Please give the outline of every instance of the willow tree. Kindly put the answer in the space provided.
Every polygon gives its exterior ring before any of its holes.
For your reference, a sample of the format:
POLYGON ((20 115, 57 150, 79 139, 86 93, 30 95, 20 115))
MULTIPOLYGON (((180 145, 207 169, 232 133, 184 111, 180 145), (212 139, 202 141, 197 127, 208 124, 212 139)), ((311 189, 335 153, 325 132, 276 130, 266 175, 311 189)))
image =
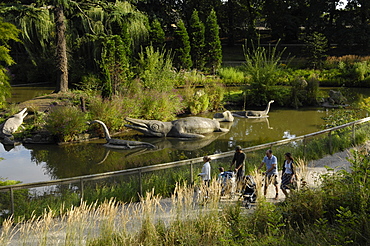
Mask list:
MULTIPOLYGON (((68 58, 73 57, 73 53, 81 46, 77 43, 88 34, 94 37, 89 41, 91 46, 89 48, 94 54, 93 60, 98 58, 98 64, 101 60, 102 40, 106 40, 106 36, 113 35, 120 35, 124 39, 128 40, 123 47, 123 49, 130 50, 139 43, 146 25, 145 16, 137 11, 131 4, 127 2, 115 1, 114 3, 107 1, 85 1, 81 0, 77 1, 65 0, 40 0, 31 5, 25 4, 19 4, 14 1, 11 5, 2 7, 5 11, 13 13, 14 18, 22 31, 23 40, 25 40, 26 48, 30 53, 31 57, 36 58, 39 50, 46 53, 52 49, 55 62, 56 73, 58 74, 55 92, 64 92, 68 90, 69 79, 69 65, 68 58)), ((79 61, 83 60, 86 61, 84 52, 80 52, 79 61)))
POLYGON ((10 55, 9 43, 10 40, 19 41, 18 37, 19 31, 14 25, 4 22, 0 17, 0 106, 3 106, 6 100, 6 97, 10 95, 9 75, 8 75, 6 67, 1 64, 9 66, 15 63, 10 55))
POLYGON ((139 52, 140 44, 148 38, 148 20, 146 16, 140 12, 132 5, 128 2, 123 2, 117 1, 114 3, 105 2, 91 9, 87 14, 89 22, 83 22, 84 31, 81 35, 85 41, 78 48, 79 55, 85 57, 84 62, 95 61, 94 67, 100 68, 96 72, 100 74, 102 79, 101 89, 104 91, 103 96, 108 98, 121 92, 130 89, 133 74, 132 70, 133 57, 135 52, 139 52), (93 53, 87 54, 92 58, 86 59, 87 53, 84 51, 89 51, 93 53))
MULTIPOLYGON (((66 23, 65 10, 73 11, 75 9, 79 10, 78 3, 68 0, 52 0, 48 1, 37 1, 33 4, 23 4, 18 2, 13 2, 3 6, 2 7, 3 12, 15 16, 16 23, 22 31, 22 42, 24 39, 25 49, 29 52, 31 59, 35 57, 35 52, 45 52, 52 47, 55 49, 55 65, 57 77, 55 92, 66 92, 68 89, 68 61, 66 35, 66 23), (54 43, 51 39, 55 39, 54 43)), ((32 62, 36 62, 34 58, 32 62)))

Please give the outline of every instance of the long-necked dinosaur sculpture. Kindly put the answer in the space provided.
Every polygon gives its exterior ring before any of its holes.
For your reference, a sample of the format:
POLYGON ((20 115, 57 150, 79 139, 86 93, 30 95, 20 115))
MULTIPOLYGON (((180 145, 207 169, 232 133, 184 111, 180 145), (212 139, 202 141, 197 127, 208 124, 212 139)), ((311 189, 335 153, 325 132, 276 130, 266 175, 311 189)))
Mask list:
POLYGON ((90 124, 97 123, 101 125, 102 125, 103 128, 105 133, 105 137, 107 141, 107 144, 104 145, 107 147, 121 149, 143 148, 154 148, 156 147, 152 144, 145 142, 135 141, 131 141, 119 139, 115 139, 110 137, 109 131, 105 123, 99 120, 94 120, 88 123, 90 124))
POLYGON ((214 132, 227 132, 230 130, 220 127, 220 123, 216 120, 200 117, 190 117, 182 118, 169 122, 164 122, 156 120, 147 120, 135 119, 127 117, 124 119, 130 123, 125 125, 125 126, 138 131, 142 133, 147 136, 160 137, 192 138, 202 138, 206 137, 203 134, 214 132))
POLYGON ((268 115, 270 108, 271 103, 275 102, 273 101, 275 100, 271 100, 267 105, 265 110, 262 111, 250 110, 243 111, 233 112, 233 116, 237 117, 254 118, 264 117, 268 117, 268 115))

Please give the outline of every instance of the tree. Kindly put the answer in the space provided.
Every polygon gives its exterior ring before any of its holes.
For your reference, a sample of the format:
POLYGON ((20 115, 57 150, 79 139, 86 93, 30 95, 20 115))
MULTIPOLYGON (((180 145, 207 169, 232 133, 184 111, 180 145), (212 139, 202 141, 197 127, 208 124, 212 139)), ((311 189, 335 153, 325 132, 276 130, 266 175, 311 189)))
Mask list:
POLYGON ((327 51, 328 47, 327 43, 327 39, 322 33, 314 32, 312 34, 308 35, 307 36, 304 41, 305 45, 306 45, 304 50, 306 54, 308 62, 308 64, 314 68, 321 68, 326 56, 328 56, 324 53, 327 51))
POLYGON ((151 22, 150 36, 149 34, 150 41, 153 47, 157 47, 155 48, 161 47, 163 46, 165 39, 165 33, 163 29, 162 28, 160 21, 157 19, 156 19, 151 22))
POLYGON ((190 52, 193 63, 193 68, 200 70, 204 69, 204 58, 205 36, 205 29, 204 24, 200 21, 197 10, 194 10, 190 20, 190 24, 189 33, 191 48, 191 52, 190 52))
POLYGON ((205 39, 206 45, 205 49, 206 59, 206 66, 211 72, 215 73, 217 69, 219 69, 221 65, 222 61, 222 48, 220 39, 219 34, 219 27, 217 23, 217 19, 216 12, 212 10, 209 15, 206 21, 206 29, 205 33, 206 41, 205 39))
POLYGON ((14 25, 10 23, 4 22, 2 18, 0 18, 0 107, 4 106, 6 99, 10 94, 9 75, 5 66, 10 66, 10 65, 14 64, 14 60, 12 58, 9 53, 10 52, 9 41, 13 40, 19 42, 18 35, 20 31, 14 25), (6 65, 4 66, 2 64, 6 65))
POLYGON ((75 58, 76 61, 74 65, 85 62, 86 64, 78 66, 77 70, 82 67, 85 69, 100 68, 100 62, 102 58, 103 47, 101 41, 101 36, 112 35, 120 35, 125 44, 123 49, 131 50, 139 44, 147 35, 147 20, 145 16, 139 12, 128 2, 124 2, 116 1, 112 3, 108 1, 99 2, 89 1, 50 0, 46 1, 38 0, 35 4, 29 5, 26 1, 19 3, 14 3, 2 7, 3 12, 7 13, 21 27, 24 44, 31 57, 39 57, 40 51, 48 51, 41 55, 50 58, 55 56, 55 65, 58 76, 55 92, 62 92, 68 90, 69 78, 70 69, 74 69, 68 63, 68 58, 75 58))
POLYGON ((185 26, 184 22, 181 20, 177 23, 177 29, 175 30, 173 46, 175 54, 174 63, 177 68, 184 69, 190 69, 192 66, 192 62, 190 54, 190 50, 191 48, 188 33, 185 26))

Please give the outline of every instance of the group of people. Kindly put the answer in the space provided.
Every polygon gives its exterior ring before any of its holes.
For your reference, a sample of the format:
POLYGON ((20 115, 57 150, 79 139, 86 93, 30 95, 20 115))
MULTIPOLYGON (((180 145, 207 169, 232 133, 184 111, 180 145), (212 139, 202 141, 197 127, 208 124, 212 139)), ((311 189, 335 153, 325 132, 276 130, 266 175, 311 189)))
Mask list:
MULTIPOLYGON (((264 165, 266 169, 264 173, 265 178, 264 181, 264 195, 267 196, 267 188, 271 183, 275 188, 275 199, 278 199, 279 195, 278 178, 278 162, 277 157, 273 155, 272 149, 266 150, 266 154, 263 159, 257 170, 260 170, 264 165)), ((285 159, 282 168, 282 172, 281 183, 280 188, 286 197, 288 196, 287 190, 291 189, 293 184, 296 177, 294 165, 294 160, 290 152, 284 154, 285 159)), ((242 146, 236 146, 234 155, 232 161, 230 165, 230 169, 236 173, 237 182, 239 182, 243 179, 244 175, 245 165, 246 156, 241 147, 242 146)), ((211 168, 210 164, 211 158, 207 156, 203 157, 204 164, 201 172, 197 175, 202 177, 205 185, 209 186, 211 178, 211 168)), ((224 168, 219 168, 220 172, 224 173, 224 168)))

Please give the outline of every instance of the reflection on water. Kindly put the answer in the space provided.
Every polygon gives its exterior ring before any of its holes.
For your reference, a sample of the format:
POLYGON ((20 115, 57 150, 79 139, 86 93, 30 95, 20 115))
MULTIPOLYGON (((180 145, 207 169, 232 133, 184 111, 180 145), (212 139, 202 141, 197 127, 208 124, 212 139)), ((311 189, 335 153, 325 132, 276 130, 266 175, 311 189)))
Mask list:
POLYGON ((11 93, 11 97, 7 99, 8 102, 13 103, 17 103, 32 99, 36 97, 51 93, 53 92, 55 88, 51 87, 12 87, 11 93))
MULTIPOLYGON (((323 122, 322 117, 327 116, 332 111, 321 108, 312 108, 299 110, 285 109, 279 109, 273 105, 269 114, 269 118, 255 119, 236 118, 232 123, 221 123, 221 127, 231 129, 226 133, 211 133, 205 139, 189 140, 181 140, 170 138, 164 139, 144 137, 139 135, 136 140, 147 142, 157 145, 155 149, 112 150, 103 146, 106 140, 93 141, 84 143, 67 145, 33 145, 17 146, 8 152, 0 145, 0 157, 5 158, 0 163, 0 177, 15 180, 19 180, 25 183, 92 174, 125 169, 162 163, 214 154, 227 151, 233 151, 236 145, 247 147, 259 144, 308 134, 322 129, 323 122)), ((212 114, 202 116, 212 118, 212 114)))

